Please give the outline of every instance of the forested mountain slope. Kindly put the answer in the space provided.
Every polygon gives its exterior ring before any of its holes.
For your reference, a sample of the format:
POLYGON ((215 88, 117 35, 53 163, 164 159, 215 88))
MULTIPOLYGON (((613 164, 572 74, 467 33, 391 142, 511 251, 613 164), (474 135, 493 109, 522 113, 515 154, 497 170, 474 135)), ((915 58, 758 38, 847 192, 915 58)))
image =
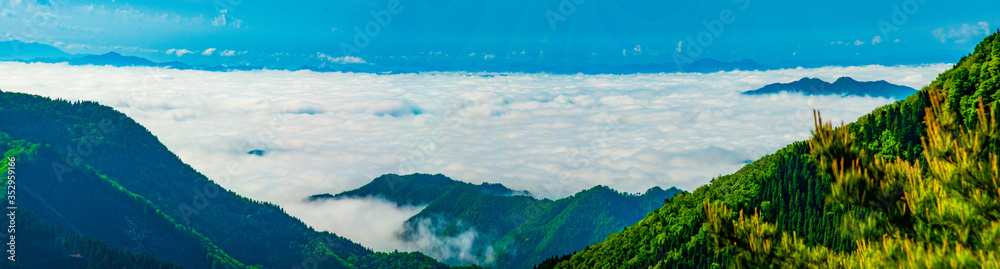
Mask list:
MULTIPOLYGON (((443 175, 414 174, 402 176, 388 173, 359 188, 334 195, 326 194, 310 196, 308 200, 372 197, 379 197, 398 204, 427 205, 423 210, 405 222, 403 231, 399 236, 405 241, 419 240, 418 236, 425 236, 428 230, 438 238, 457 237, 474 230, 476 235, 470 253, 480 257, 481 265, 499 268, 527 268, 551 256, 570 254, 598 241, 646 216, 647 212, 660 206, 663 201, 683 191, 675 188, 664 190, 658 187, 651 188, 641 195, 621 193, 605 186, 598 186, 558 200, 540 199, 526 196, 527 192, 511 190, 500 184, 483 183, 479 185, 453 180, 443 175)), ((454 259, 444 261, 451 264, 461 264, 465 261, 454 259)))
MULTIPOLYGON (((745 166, 734 174, 719 177, 689 194, 677 195, 638 223, 570 257, 547 261, 542 265, 560 268, 710 268, 736 264, 766 266, 844 265, 822 263, 827 253, 851 253, 859 248, 855 230, 842 231, 841 227, 869 227, 866 233, 873 233, 872 229, 889 229, 899 221, 906 223, 922 223, 905 214, 900 220, 860 219, 856 218, 878 208, 855 207, 848 203, 826 201, 843 195, 831 196, 831 183, 837 182, 838 190, 846 187, 829 174, 817 172, 817 161, 807 142, 797 142, 745 166), (871 221, 880 225, 888 220, 889 226, 860 226, 851 221, 871 221), (788 255, 817 263, 782 263, 795 260, 788 255), (801 248, 823 249, 827 252, 804 252, 801 248), (747 233, 760 234, 753 238, 747 233)), ((963 58, 951 69, 941 74, 927 87, 903 100, 877 109, 845 127, 841 137, 851 136, 850 152, 863 152, 867 161, 881 156, 897 163, 917 163, 926 168, 928 164, 924 154, 925 147, 920 138, 929 135, 925 123, 926 109, 932 105, 931 90, 944 93, 942 110, 956 114, 954 120, 968 129, 980 125, 976 109, 979 99, 983 101, 989 119, 989 107, 996 111, 1000 93, 1000 34, 993 34, 980 43, 972 54, 963 58)), ((985 134, 977 139, 988 139, 978 158, 986 158, 986 153, 998 154, 997 138, 985 134)), ((941 250, 968 265, 977 264, 977 256, 941 250)), ((891 258, 878 261, 921 257, 910 252, 876 253, 891 258)), ((958 174, 952 184, 977 189, 976 181, 958 174)), ((975 217, 995 220, 1000 216, 995 207, 988 206, 975 217)), ((982 163, 979 167, 996 169, 997 163, 994 156, 993 162, 982 163)), ((909 174, 931 173, 918 168, 909 174)), ((877 263, 887 267, 905 263, 877 263)), ((992 188, 996 188, 997 176, 994 171, 992 188)), ((984 227, 964 226, 966 231, 984 227)), ((947 125, 950 131, 958 130, 956 125, 947 125)), ((991 195, 988 187, 982 187, 985 195, 991 195)), ((957 249, 963 248, 953 241, 950 245, 957 249)), ((854 262, 853 257, 839 259, 854 262)), ((903 227, 896 231, 913 231, 903 227)), ((865 247, 866 252, 879 250, 865 247)))
MULTIPOLYGON (((15 172, 14 196, 18 209, 15 214, 32 215, 27 219, 43 223, 51 223, 72 234, 86 235, 121 250, 149 255, 188 268, 210 268, 215 267, 232 268, 244 267, 221 251, 203 236, 176 224, 149 204, 149 202, 123 189, 114 182, 90 168, 81 165, 76 173, 68 173, 62 177, 48 176, 53 173, 52 164, 63 160, 50 146, 29 143, 23 140, 13 141, 5 134, 0 132, 0 150, 6 153, 4 167, 15 172)), ((22 252, 29 255, 20 260, 28 266, 54 257, 28 258, 38 253, 22 252)), ((26 236, 15 233, 19 241, 28 244, 45 241, 33 235, 26 236)), ((82 261, 101 263, 90 256, 81 256, 82 261)))
MULTIPOLYGON (((114 109, 91 102, 69 102, 20 93, 0 92, 0 111, 3 115, 0 128, 5 156, 15 156, 24 180, 18 181, 20 210, 32 213, 43 224, 68 232, 70 237, 90 238, 116 251, 110 259, 124 259, 136 255, 155 259, 142 259, 135 262, 164 261, 189 268, 223 267, 298 268, 316 266, 327 268, 368 268, 364 264, 388 268, 447 268, 421 254, 395 253, 379 254, 334 234, 315 231, 277 206, 248 199, 226 190, 182 162, 141 125, 114 109)), ((54 246, 52 250, 66 250, 66 246, 54 246)))

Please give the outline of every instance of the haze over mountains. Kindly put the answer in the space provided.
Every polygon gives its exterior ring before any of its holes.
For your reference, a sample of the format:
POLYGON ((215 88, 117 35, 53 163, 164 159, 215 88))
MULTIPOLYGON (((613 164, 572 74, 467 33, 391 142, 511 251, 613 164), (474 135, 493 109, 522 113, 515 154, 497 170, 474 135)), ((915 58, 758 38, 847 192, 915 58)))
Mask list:
POLYGON ((660 206, 663 201, 682 191, 675 188, 664 190, 656 186, 641 194, 624 194, 605 186, 598 186, 558 200, 538 200, 521 191, 513 191, 500 184, 483 184, 475 185, 450 179, 442 175, 413 174, 401 176, 388 173, 359 188, 334 195, 324 194, 310 196, 307 200, 314 202, 374 198, 384 199, 400 206, 421 205, 422 210, 405 221, 401 230, 392 230, 400 245, 412 245, 421 252, 448 264, 459 265, 471 263, 496 268, 528 268, 549 257, 569 253, 602 240, 612 233, 639 220, 648 212, 660 206))
POLYGON ((294 67, 276 65, 265 61, 252 63, 248 62, 236 65, 211 65, 201 64, 195 65, 178 61, 156 62, 138 56, 126 56, 114 51, 98 55, 82 54, 69 54, 55 47, 38 43, 29 43, 14 41, 0 41, 0 60, 16 61, 28 63, 67 63, 73 65, 105 65, 121 67, 131 66, 162 67, 184 70, 224 71, 237 70, 308 70, 318 72, 407 73, 443 71, 492 72, 520 72, 533 73, 542 72, 560 74, 625 74, 690 72, 707 73, 740 70, 748 71, 805 68, 813 68, 834 65, 850 66, 850 63, 793 62, 786 61, 765 65, 748 59, 729 62, 706 58, 694 60, 689 63, 677 64, 672 62, 610 65, 606 64, 584 65, 579 66, 531 65, 512 63, 486 63, 462 64, 444 61, 440 62, 415 63, 401 62, 397 63, 389 62, 379 64, 361 63, 347 63, 329 66, 323 63, 307 63, 294 67))

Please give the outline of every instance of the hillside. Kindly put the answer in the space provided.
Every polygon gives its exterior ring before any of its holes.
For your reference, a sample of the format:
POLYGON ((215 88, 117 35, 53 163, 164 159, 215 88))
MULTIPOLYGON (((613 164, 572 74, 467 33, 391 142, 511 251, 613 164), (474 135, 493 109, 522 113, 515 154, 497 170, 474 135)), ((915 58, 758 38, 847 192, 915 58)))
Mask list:
MULTIPOLYGON (((32 216, 42 223, 49 223, 73 234, 83 234, 98 240, 119 250, 149 255, 188 268, 208 268, 217 267, 234 268, 243 267, 201 235, 177 225, 168 217, 159 212, 145 200, 123 189, 114 182, 86 166, 81 166, 78 172, 67 174, 62 177, 38 176, 53 174, 52 164, 60 162, 61 156, 48 145, 33 144, 23 140, 13 141, 6 134, 0 133, 0 148, 5 154, 5 161, 15 157, 15 172, 23 178, 14 184, 19 213, 32 216)), ((21 242, 36 242, 35 238, 21 236, 21 242)), ((25 261, 36 262, 46 259, 21 259, 25 261)), ((81 257, 89 262, 93 257, 81 257)))
POLYGON ((36 216, 38 225, 69 233, 48 233, 51 238, 70 238, 91 240, 85 249, 68 243, 38 247, 51 253, 84 252, 105 248, 95 257, 83 257, 80 266, 104 267, 109 262, 130 262, 125 267, 147 267, 141 264, 175 265, 190 268, 297 268, 316 265, 326 268, 366 268, 373 264, 388 268, 447 268, 419 253, 377 253, 337 235, 313 230, 275 205, 251 200, 224 189, 180 160, 143 127, 114 109, 91 102, 69 102, 20 93, 0 92, 0 111, 5 117, 0 123, 0 136, 5 157, 16 157, 16 170, 23 180, 16 181, 19 214, 36 216))
POLYGON ((870 82, 865 82, 857 81, 849 77, 842 77, 831 83, 829 83, 816 78, 803 78, 797 81, 786 83, 776 83, 770 84, 758 89, 744 92, 743 93, 749 95, 756 95, 771 94, 785 92, 802 93, 806 95, 832 95, 855 96, 865 96, 891 98, 901 100, 917 91, 913 88, 889 83, 883 80, 870 82))
MULTIPOLYGON (((836 261, 860 262, 862 268, 869 262, 891 267, 933 256, 939 266, 947 266, 947 259, 976 267, 975 249, 961 252, 963 241, 953 240, 949 246, 946 236, 944 244, 958 253, 939 248, 935 250, 908 243, 906 253, 885 253, 854 242, 855 233, 874 233, 872 245, 903 247, 889 244, 887 240, 901 234, 878 236, 877 232, 890 227, 841 230, 862 222, 883 223, 880 219, 857 219, 850 216, 862 216, 883 211, 884 207, 854 207, 848 203, 828 202, 829 197, 844 197, 852 181, 837 184, 839 192, 831 193, 832 176, 820 174, 808 142, 797 142, 745 166, 734 174, 719 177, 689 194, 678 195, 635 225, 571 256, 549 259, 541 265, 563 268, 705 268, 740 264, 746 266, 836 266, 836 261), (865 246, 864 254, 877 256, 858 261, 838 256, 851 252, 865 246), (928 251, 927 255, 912 256, 910 248, 921 248, 913 251, 928 251), (752 216, 744 220, 744 214, 752 216)), ((946 94, 944 109, 956 114, 955 121, 969 128, 977 126, 975 104, 981 99, 996 112, 1000 98, 1000 34, 993 34, 978 45, 973 53, 942 74, 927 87, 901 101, 879 108, 841 129, 851 138, 851 152, 861 152, 865 160, 880 157, 928 165, 921 157, 933 157, 938 155, 925 155, 921 138, 929 134, 924 122, 927 108, 932 104, 930 91, 940 90, 946 94)), ((995 206, 987 206, 985 210, 964 220, 993 219, 993 228, 985 230, 983 240, 971 246, 989 246, 989 231, 997 230, 1000 213, 995 206)), ((986 153, 997 154, 1000 150, 995 134, 977 139, 989 139, 979 156, 985 158, 986 153)), ((916 225, 924 220, 907 219, 916 215, 896 215, 889 223, 916 225)), ((960 177, 949 187, 987 188, 960 177)), ((950 226, 964 230, 966 234, 983 226, 950 226)), ((996 188, 996 154, 991 165, 994 170, 992 188, 996 188)), ((917 233, 912 238, 933 238, 917 233)), ((903 232, 913 228, 901 227, 903 232)), ((990 128, 997 128, 995 120, 990 128)))
MULTIPOLYGON (((656 186, 641 195, 621 193, 604 186, 598 186, 558 200, 536 199, 521 191, 514 191, 499 184, 484 183, 479 185, 453 180, 442 175, 415 174, 402 176, 390 174, 379 177, 360 188, 335 195, 325 194, 310 196, 309 200, 373 197, 379 197, 401 205, 427 205, 423 210, 405 222, 403 232, 397 236, 406 241, 420 240, 421 232, 430 230, 436 238, 453 238, 474 230, 476 235, 470 252, 483 261, 481 265, 499 268, 527 268, 551 256, 570 254, 598 241, 641 219, 648 212, 660 206, 664 200, 682 192, 675 188, 664 190, 656 186)), ((443 261, 450 264, 463 264, 469 261, 454 258, 443 261)))

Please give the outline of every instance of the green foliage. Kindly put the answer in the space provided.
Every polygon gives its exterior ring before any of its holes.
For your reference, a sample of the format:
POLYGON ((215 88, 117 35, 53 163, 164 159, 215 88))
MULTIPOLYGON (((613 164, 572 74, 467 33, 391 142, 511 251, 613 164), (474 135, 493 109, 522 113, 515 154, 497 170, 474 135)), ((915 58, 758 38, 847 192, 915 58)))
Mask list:
POLYGON ((17 221, 17 238, 20 238, 17 247, 18 258, 14 263, 6 259, 0 263, 6 268, 182 268, 182 267, 156 258, 147 254, 141 254, 122 250, 108 245, 88 236, 78 235, 48 224, 40 220, 33 214, 27 211, 19 211, 17 221))
MULTIPOLYGON (((45 223, 91 237, 117 250, 133 251, 172 262, 187 268, 287 268, 308 266, 314 261, 324 268, 359 268, 345 261, 352 257, 359 258, 376 253, 344 238, 327 232, 317 232, 272 204, 251 200, 224 189, 180 160, 143 127, 119 112, 92 102, 69 102, 25 94, 2 92, 0 96, 0 112, 6 117, 0 123, 0 145, 6 155, 19 154, 18 170, 30 171, 32 181, 20 181, 18 187, 30 188, 35 195, 18 197, 23 209, 39 214, 45 223), (60 173, 52 165, 58 164, 71 166, 67 173, 60 173), (98 214, 93 214, 94 208, 101 208, 98 214), (211 197, 198 197, 212 192, 211 197)), ((441 266, 436 261, 423 259, 409 263, 441 266)))
MULTIPOLYGON (((352 264, 360 268, 400 269, 437 269, 450 268, 449 266, 438 263, 432 258, 418 252, 404 252, 382 253, 381 252, 372 255, 353 257, 349 260, 352 264)), ((478 268, 476 267, 466 267, 469 268, 478 268)))
POLYGON ((245 268, 206 238, 189 228, 179 225, 154 207, 149 201, 133 193, 85 164, 79 166, 76 173, 66 175, 61 179, 48 175, 53 173, 50 164, 62 159, 60 154, 48 145, 40 145, 20 140, 10 140, 7 134, 0 132, 0 147, 6 148, 8 153, 17 152, 17 173, 23 180, 17 180, 18 206, 22 212, 34 212, 42 222, 53 222, 74 232, 88 235, 91 240, 100 240, 110 246, 154 256, 187 267, 245 268))
MULTIPOLYGON (((599 241, 644 217, 649 211, 662 205, 662 201, 682 191, 675 188, 668 189, 652 188, 642 195, 622 193, 605 186, 598 186, 559 200, 541 200, 522 195, 499 184, 482 183, 478 185, 453 180, 442 175, 415 174, 403 175, 388 174, 379 177, 362 187, 335 195, 324 194, 311 196, 308 200, 331 199, 346 197, 380 197, 401 205, 411 204, 426 205, 424 209, 405 223, 404 230, 400 235, 404 240, 415 239, 422 227, 441 237, 454 237, 473 229, 477 232, 469 252, 482 258, 481 265, 500 268, 526 268, 554 255, 563 255, 574 252, 599 241)), ((468 260, 450 259, 443 261, 450 264, 469 264, 468 260)))
POLYGON ((808 150, 805 143, 795 143, 773 154, 765 156, 732 174, 713 179, 712 183, 701 187, 690 193, 680 194, 664 202, 662 207, 650 213, 641 221, 574 255, 567 261, 559 263, 555 268, 672 268, 715 267, 727 264, 737 252, 730 249, 716 251, 712 238, 704 227, 706 220, 704 200, 722 201, 744 208, 760 208, 766 204, 768 220, 776 223, 778 229, 790 230, 809 235, 802 239, 811 245, 826 244, 842 249, 850 249, 850 242, 842 240, 836 235, 839 225, 829 217, 844 214, 842 209, 825 205, 822 198, 829 189, 821 188, 829 182, 820 181, 814 174, 814 168, 803 154, 808 150))
POLYGON ((741 210, 738 218, 722 203, 705 203, 705 210, 709 217, 708 229, 720 247, 740 249, 734 264, 745 266, 820 267, 899 268, 930 268, 949 267, 994 268, 1000 266, 1000 174, 997 153, 989 151, 989 145, 1000 144, 1000 129, 994 111, 987 112, 981 101, 973 129, 959 124, 956 113, 944 109, 945 100, 933 89, 930 96, 933 105, 927 109, 927 134, 923 140, 924 152, 922 162, 874 157, 855 145, 853 135, 844 127, 834 129, 830 124, 819 124, 823 121, 817 116, 816 134, 809 143, 820 172, 833 179, 828 202, 858 209, 866 214, 847 214, 842 221, 847 235, 857 243, 857 250, 852 252, 832 251, 823 246, 808 246, 794 234, 779 233, 774 225, 763 221, 758 213, 746 218, 741 210))
POLYGON ((991 121, 983 121, 979 115, 991 118, 1000 98, 1000 34, 992 34, 977 46, 974 52, 940 75, 931 85, 901 101, 877 109, 846 126, 837 129, 826 145, 838 145, 813 152, 807 143, 796 143, 752 163, 733 174, 717 178, 687 195, 678 195, 635 225, 560 262, 555 268, 715 268, 730 265, 788 267, 870 267, 861 265, 898 265, 904 267, 958 267, 962 265, 996 267, 996 215, 995 200, 999 195, 989 173, 996 170, 997 163, 988 157, 1000 152, 1000 144, 989 131, 961 138, 963 132, 980 132, 979 125, 996 125, 991 121), (934 111, 942 111, 942 117, 929 117, 927 108, 933 105, 932 90, 946 94, 934 111), (943 120, 942 130, 928 129, 923 123, 943 120), (925 137, 939 142, 923 141, 925 137))

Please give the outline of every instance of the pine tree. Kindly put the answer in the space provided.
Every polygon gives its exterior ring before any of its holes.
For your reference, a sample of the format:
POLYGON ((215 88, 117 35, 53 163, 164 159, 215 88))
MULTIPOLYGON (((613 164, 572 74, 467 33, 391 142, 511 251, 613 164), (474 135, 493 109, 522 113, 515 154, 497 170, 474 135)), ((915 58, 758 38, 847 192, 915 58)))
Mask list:
POLYGON ((909 161, 902 158, 886 159, 867 152, 854 142, 853 134, 846 127, 833 128, 831 123, 823 124, 820 115, 816 114, 816 131, 809 145, 819 173, 831 179, 831 191, 826 202, 846 206, 851 210, 842 220, 843 234, 856 240, 857 250, 850 252, 835 252, 823 246, 808 246, 795 233, 779 232, 775 224, 764 222, 759 214, 735 213, 721 202, 705 201, 703 206, 708 218, 705 226, 719 248, 734 248, 740 251, 733 261, 736 266, 817 267, 937 268, 945 267, 1000 268, 1000 170, 996 148, 1000 143, 1000 131, 994 111, 986 109, 980 96, 975 116, 976 122, 966 129, 961 116, 953 110, 945 108, 946 98, 940 90, 930 89, 931 106, 926 109, 926 135, 921 139, 924 150, 922 161, 909 161))

